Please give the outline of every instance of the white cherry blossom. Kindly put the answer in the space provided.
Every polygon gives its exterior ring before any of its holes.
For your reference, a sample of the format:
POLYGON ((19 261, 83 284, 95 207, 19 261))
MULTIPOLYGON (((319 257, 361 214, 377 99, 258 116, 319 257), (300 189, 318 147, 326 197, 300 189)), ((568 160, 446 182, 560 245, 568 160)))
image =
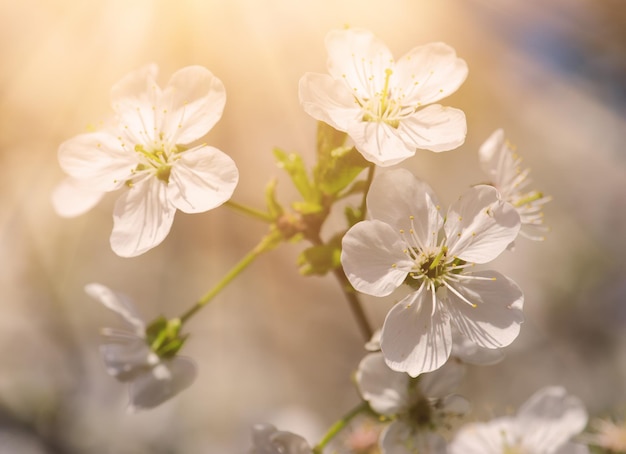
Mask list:
POLYGON ((328 74, 308 73, 300 79, 299 94, 304 110, 313 117, 347 133, 353 140, 357 149, 367 160, 381 166, 394 165, 414 155, 417 148, 440 152, 456 148, 464 142, 466 134, 466 120, 463 111, 434 103, 454 93, 466 79, 468 70, 465 61, 457 57, 454 49, 443 43, 432 43, 416 47, 396 61, 385 44, 367 30, 351 28, 328 32, 325 42, 328 54, 328 74))
POLYGON ((521 221, 520 235, 530 239, 540 241, 546 238, 542 235, 549 229, 544 224, 544 219, 542 210, 544 205, 552 199, 548 196, 544 196, 542 192, 527 189, 531 182, 529 177, 530 169, 521 167, 522 159, 516 152, 514 146, 506 140, 503 129, 498 129, 483 143, 479 150, 480 163, 484 171, 491 179, 490 183, 500 192, 502 198, 513 205, 520 215, 521 221))
POLYGON ((564 388, 555 386, 544 388, 535 393, 519 410, 515 416, 497 418, 487 423, 475 423, 469 424, 460 429, 449 446, 449 454, 589 454, 589 449, 584 445, 570 441, 583 430, 587 422, 588 416, 583 404, 579 399, 567 393, 564 388))
POLYGON ((115 118, 100 130, 81 134, 61 144, 58 153, 60 166, 70 176, 57 187, 53 195, 53 203, 57 212, 63 216, 77 216, 87 211, 97 204, 105 193, 118 190, 123 191, 115 205, 113 230, 110 241, 113 251, 120 256, 129 257, 139 255, 160 244, 169 232, 177 209, 187 213, 200 213, 219 206, 230 198, 238 181, 238 170, 231 158, 216 148, 203 144, 193 145, 212 128, 222 115, 226 97, 223 83, 207 69, 199 66, 186 67, 173 74, 165 88, 161 89, 156 83, 157 65, 150 65, 129 74, 112 87, 111 100, 115 118))
POLYGON ((258 424, 252 427, 252 437, 253 445, 248 454, 312 454, 312 450, 304 438, 288 431, 280 431, 270 424, 258 424))
POLYGON ((185 389, 193 383, 197 374, 196 364, 188 358, 177 355, 171 358, 160 358, 150 347, 146 338, 146 325, 127 296, 117 293, 98 283, 90 283, 85 288, 86 293, 122 317, 129 326, 132 331, 105 328, 101 331, 104 341, 100 348, 107 372, 119 381, 129 384, 129 412, 156 407, 185 389))
POLYGON ((417 380, 404 373, 393 371, 387 366, 381 353, 371 353, 364 357, 359 365, 355 378, 360 394, 370 405, 372 409, 380 415, 394 418, 381 434, 380 441, 381 450, 385 454, 446 454, 446 443, 442 436, 437 433, 437 428, 448 423, 450 418, 464 415, 469 409, 469 403, 460 396, 451 393, 458 385, 463 375, 463 366, 455 361, 450 361, 444 366, 436 371, 422 375, 417 380))
POLYGON ((479 346, 487 348, 499 348, 510 344, 518 335, 522 321, 523 293, 512 280, 495 271, 468 272, 469 267, 494 260, 517 235, 520 227, 519 215, 513 207, 499 198, 495 188, 484 185, 473 187, 453 204, 444 220, 431 188, 403 168, 379 173, 375 178, 367 197, 367 207, 371 219, 359 222, 350 229, 343 238, 341 261, 347 277, 356 290, 375 296, 387 296, 404 283, 414 289, 390 310, 385 319, 381 334, 381 348, 387 363, 394 370, 406 372, 413 376, 440 368, 449 357, 452 349, 452 324, 463 335, 479 346))

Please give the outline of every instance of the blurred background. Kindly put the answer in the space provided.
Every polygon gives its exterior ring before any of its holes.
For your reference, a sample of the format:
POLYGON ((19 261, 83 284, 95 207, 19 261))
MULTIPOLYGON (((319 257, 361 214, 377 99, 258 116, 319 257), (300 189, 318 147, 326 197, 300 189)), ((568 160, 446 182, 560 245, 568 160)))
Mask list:
MULTIPOLYGON (((472 418, 486 418, 512 410, 540 387, 559 383, 584 401, 592 415, 625 415, 626 403, 626 6, 622 0, 501 0, 406 0, 314 1, 264 0, 138 0, 132 1, 0 0, 0 411, 0 453, 41 454, 64 453, 244 453, 248 447, 250 425, 263 420, 303 434, 314 444, 334 421, 359 401, 350 377, 364 354, 362 337, 333 278, 303 278, 294 263, 301 246, 285 245, 258 260, 187 326, 192 335, 183 351, 200 365, 197 382, 178 397, 150 412, 127 415, 125 387, 107 375, 98 354, 98 328, 123 324, 83 292, 84 284, 97 281, 132 297, 145 318, 178 315, 222 277, 265 233, 266 225, 224 208, 197 215, 177 214, 172 231, 162 245, 135 259, 115 257, 109 246, 114 194, 81 218, 61 219, 53 212, 49 194, 64 177, 56 160, 58 144, 110 116, 109 88, 126 73, 154 61, 160 66, 162 86, 178 68, 196 63, 210 69, 227 87, 227 102, 223 117, 205 140, 232 156, 240 168, 240 182, 232 200, 263 208, 262 190, 271 177, 279 176, 279 195, 285 204, 297 199, 294 191, 274 163, 272 148, 301 152, 308 164, 314 162, 315 122, 299 108, 297 82, 306 71, 325 72, 324 36, 328 30, 348 25, 372 29, 398 57, 417 45, 433 41, 447 41, 468 64, 471 72, 463 87, 442 103, 465 110, 468 120, 468 139, 460 149, 442 154, 421 151, 403 165, 431 184, 444 204, 454 201, 469 185, 484 181, 477 159, 478 146, 497 128, 503 128, 531 169, 536 188, 554 197, 544 213, 552 230, 543 244, 520 239, 515 252, 503 254, 493 266, 516 281, 524 290, 526 323, 502 364, 470 368, 461 391, 473 404, 472 418)), ((379 327, 394 300, 365 299, 365 308, 373 324, 379 327)))

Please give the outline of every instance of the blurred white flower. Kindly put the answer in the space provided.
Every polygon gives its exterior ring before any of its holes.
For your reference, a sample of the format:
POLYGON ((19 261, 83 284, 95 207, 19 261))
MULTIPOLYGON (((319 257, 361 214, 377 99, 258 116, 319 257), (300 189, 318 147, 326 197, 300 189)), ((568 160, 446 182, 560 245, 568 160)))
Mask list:
POLYGON ((469 408, 468 402, 460 396, 451 394, 460 382, 463 375, 463 366, 455 361, 450 361, 436 371, 422 375, 417 379, 412 379, 406 373, 396 372, 387 367, 382 353, 372 353, 365 356, 359 365, 356 375, 356 382, 361 395, 379 415, 395 418, 383 432, 380 438, 380 446, 384 454, 411 454, 415 452, 427 454, 446 453, 446 441, 435 432, 437 428, 447 423, 451 417, 457 417, 466 413, 469 408))
POLYGON ((313 117, 347 133, 353 140, 358 151, 368 160, 380 166, 394 165, 414 155, 417 148, 440 152, 456 148, 464 142, 466 134, 466 115, 460 110, 433 104, 455 92, 467 77, 468 70, 465 61, 457 57, 454 49, 443 43, 433 43, 416 47, 396 62, 385 44, 367 30, 350 28, 328 32, 325 42, 328 54, 328 70, 330 74, 307 73, 300 79, 299 94, 304 110, 313 117))
POLYGON ((538 191, 527 189, 531 181, 529 177, 530 169, 521 169, 522 158, 517 155, 513 146, 506 140, 503 129, 498 129, 483 143, 479 150, 480 163, 483 169, 491 179, 490 183, 500 192, 502 198, 513 205, 520 215, 521 221, 520 235, 533 240, 545 240, 543 233, 549 230, 544 224, 542 208, 552 198, 538 191))
POLYGON ((196 364, 188 358, 175 355, 165 355, 161 357, 152 349, 146 336, 146 325, 137 313, 129 298, 97 283, 92 283, 85 286, 86 293, 122 317, 132 329, 131 331, 102 328, 102 335, 105 341, 100 348, 107 372, 121 382, 129 383, 129 412, 156 407, 191 385, 195 379, 197 372, 196 364))
POLYGON ((486 263, 496 258, 518 234, 520 224, 519 215, 511 205, 500 200, 495 189, 485 185, 473 187, 451 206, 445 219, 439 212, 439 207, 429 186, 403 168, 379 173, 374 180, 367 197, 368 211, 372 219, 357 223, 343 237, 341 261, 348 278, 356 290, 375 296, 387 296, 404 283, 415 290, 394 306, 387 315, 381 333, 381 348, 387 363, 394 370, 408 372, 412 377, 440 368, 450 356, 452 345, 451 321, 462 334, 481 347, 497 348, 509 345, 517 336, 522 322, 523 293, 513 281, 494 271, 465 272, 476 263, 486 263))
POLYGON ((95 206, 106 192, 123 189, 114 209, 114 225, 110 241, 113 251, 120 256, 131 257, 141 254, 161 243, 169 232, 177 209, 187 213, 200 213, 219 206, 230 198, 238 181, 238 170, 231 158, 216 148, 204 144, 192 145, 212 128, 222 115, 226 97, 223 83, 206 69, 199 66, 186 67, 174 73, 163 91, 156 83, 157 66, 150 65, 129 74, 113 86, 110 96, 116 119, 101 130, 79 135, 61 144, 58 151, 60 166, 70 176, 58 186, 53 194, 53 203, 57 213, 63 216, 78 216, 95 206))
POLYGON ((522 406, 514 417, 504 417, 495 419, 487 423, 475 423, 469 424, 460 429, 449 446, 449 454, 588 454, 590 450, 584 445, 570 442, 571 438, 583 430, 587 422, 587 413, 581 401, 577 398, 568 394, 562 387, 547 387, 538 391, 522 406))
POLYGON ((312 454, 312 450, 309 446, 305 439, 298 435, 285 431, 280 431, 270 424, 258 424, 252 427, 252 437, 253 445, 248 454, 312 454))

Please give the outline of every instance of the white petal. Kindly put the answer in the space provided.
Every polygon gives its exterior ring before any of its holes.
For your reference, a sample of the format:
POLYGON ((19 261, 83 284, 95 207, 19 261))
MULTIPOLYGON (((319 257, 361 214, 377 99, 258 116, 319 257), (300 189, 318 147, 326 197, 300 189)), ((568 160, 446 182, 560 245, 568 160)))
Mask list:
POLYGON ((446 454, 446 444, 445 439, 436 433, 419 428, 412 427, 401 421, 393 421, 381 434, 380 444, 383 454, 446 454))
POLYGON ((487 423, 479 423, 467 424, 457 431, 455 437, 448 446, 448 454, 502 454, 507 444, 512 447, 515 438, 512 434, 514 427, 513 421, 509 418, 500 418, 487 423))
POLYGON ((367 196, 367 206, 370 216, 374 219, 380 220, 398 229, 403 229, 408 233, 412 228, 425 247, 436 245, 437 235, 443 224, 443 219, 439 211, 436 197, 428 184, 416 178, 407 169, 395 169, 391 170, 384 170, 376 174, 367 196), (410 219, 410 215, 414 217, 412 223, 410 219))
POLYGON ((420 377, 419 386, 424 396, 431 398, 442 398, 452 393, 460 384, 464 375, 465 367, 455 359, 451 358, 441 367, 435 371, 424 374, 420 377))
POLYGON ((143 337, 136 336, 130 333, 126 336, 112 335, 105 335, 106 343, 100 346, 100 352, 104 362, 108 374, 123 382, 131 381, 150 370, 152 366, 150 361, 152 353, 143 337))
POLYGON ((499 200, 497 190, 491 186, 479 185, 470 189, 450 207, 444 228, 448 239, 448 256, 457 257, 469 262, 485 263, 494 259, 516 238, 520 228, 520 218, 514 207, 507 203, 499 200))
POLYGON ((468 68, 465 61, 457 57, 454 48, 440 42, 436 42, 416 47, 397 61, 394 76, 394 85, 400 90, 403 97, 403 103, 411 104, 418 103, 424 105, 432 103, 444 98, 455 92, 466 79, 468 72, 468 68))
POLYGON ((441 407, 439 411, 443 414, 446 415, 459 417, 469 413, 471 407, 469 401, 463 397, 458 395, 450 395, 444 397, 441 402, 441 407))
POLYGON ((451 331, 448 318, 440 310, 432 311, 431 293, 422 287, 419 291, 412 293, 394 306, 387 315, 381 332, 381 348, 387 363, 391 369, 406 372, 413 377, 423 373, 435 370, 442 366, 449 357, 451 349, 451 331))
POLYGON ((105 306, 119 315, 133 327, 137 335, 143 335, 146 326, 128 296, 115 292, 103 285, 98 283, 91 283, 86 285, 84 289, 87 294, 101 303, 105 306))
POLYGON ((93 191, 109 192, 119 188, 132 176, 132 172, 139 162, 137 155, 134 151, 125 151, 120 141, 111 131, 100 131, 91 133, 81 134, 66 141, 61 144, 58 151, 58 157, 61 168, 71 177, 82 182, 87 182, 93 191))
POLYGON ((130 384, 129 394, 130 396, 129 411, 134 411, 153 408, 171 398, 191 385, 195 379, 197 374, 197 369, 195 363, 189 359, 184 357, 177 356, 170 360, 163 361, 150 370, 136 377, 130 384), (166 369, 166 374, 161 370, 161 366, 166 369))
POLYGON ((134 144, 140 143, 147 144, 159 139, 159 134, 163 119, 164 112, 160 105, 161 91, 155 80, 159 69, 155 64, 150 64, 128 74, 112 87, 110 95, 112 107, 116 113, 120 128, 128 134, 134 144))
POLYGON ((113 251, 121 257, 131 257, 139 255, 160 244, 168 234, 172 225, 176 209, 167 199, 165 184, 156 178, 151 177, 137 184, 122 194, 115 204, 114 213, 114 226, 110 240, 113 251))
POLYGON ((485 172, 491 178, 491 182, 496 183, 498 176, 501 163, 503 147, 505 147, 505 137, 504 132, 501 128, 492 133, 488 139, 482 144, 479 150, 479 159, 482 167, 485 172))
POLYGON ((361 292, 376 296, 384 296, 388 295, 401 285, 414 264, 403 252, 406 246, 398 232, 388 225, 377 220, 362 221, 353 226, 343 237, 342 242, 341 262, 345 273, 353 287, 361 292))
POLYGON ((368 98, 372 97, 375 93, 382 91, 385 84, 385 69, 393 67, 393 57, 385 44, 370 32, 362 29, 351 28, 342 30, 334 30, 329 32, 326 37, 325 42, 328 54, 328 71, 337 80, 344 80, 357 96, 368 98))
POLYGON ((455 108, 443 106, 436 104, 418 110, 410 116, 401 120, 397 132, 401 140, 411 147, 438 152, 448 151, 457 148, 464 143, 467 132, 466 118, 464 112, 455 108))
POLYGON ((374 352, 380 351, 380 339, 381 331, 380 329, 376 329, 372 335, 371 339, 365 344, 365 348, 367 351, 374 352))
POLYGON ((166 110, 161 130, 171 143, 182 144, 187 144, 202 137, 215 125, 222 115, 226 100, 225 88, 222 82, 207 69, 201 66, 190 66, 181 69, 172 75, 166 87, 164 88, 160 102, 160 107, 166 110))
POLYGON ((587 423, 588 416, 583 404, 577 397, 568 394, 564 388, 555 386, 544 388, 535 393, 518 411, 517 420, 521 431, 524 435, 524 446, 528 449, 538 452, 550 452, 568 441, 583 430, 587 423))
POLYGON ((354 142, 355 146, 365 159, 377 165, 384 167, 395 165, 415 154, 415 148, 412 144, 405 142, 396 129, 384 122, 370 121, 364 121, 360 119, 351 123, 348 127, 347 132, 354 142))
POLYGON ((410 378, 407 374, 394 371, 389 368, 385 362, 384 357, 381 353, 373 353, 365 356, 361 361, 358 367, 355 377, 356 383, 360 393, 364 400, 368 402, 373 410, 382 415, 392 416, 399 413, 409 405, 408 395, 410 378))
POLYGON ((461 361, 468 364, 481 365, 493 365, 503 360, 505 356, 503 350, 499 349, 490 349, 479 346, 463 335, 457 332, 457 334, 453 328, 453 343, 451 356, 458 358, 461 361))
POLYGON ((305 112, 317 120, 322 121, 332 126, 336 129, 345 132, 351 123, 361 121, 363 114, 361 109, 353 96, 342 81, 337 81, 327 74, 307 73, 300 79, 299 86, 299 98, 305 112))
POLYGON ((252 437, 253 445, 248 454, 311 454, 312 451, 305 439, 302 437, 293 433, 285 431, 278 431, 272 424, 257 424, 252 427, 252 437))
POLYGON ((96 205, 102 199, 104 192, 98 191, 94 191, 91 187, 72 178, 67 178, 58 185, 54 190, 52 194, 52 204, 57 214, 63 217, 74 217, 82 214, 88 211, 96 205))
POLYGON ((186 213, 197 213, 207 211, 220 205, 230 198, 238 182, 238 170, 233 160, 223 152, 214 147, 204 146, 188 150, 182 153, 179 159, 171 169, 168 191, 170 202, 177 208, 186 213))
POLYGON ((523 293, 514 281, 495 271, 483 271, 466 275, 469 278, 460 277, 461 281, 451 284, 466 300, 475 305, 474 308, 450 291, 447 292, 447 305, 451 318, 461 333, 480 346, 488 348, 499 348, 509 345, 518 336, 523 318, 523 293), (476 276, 480 279, 471 279, 476 276))

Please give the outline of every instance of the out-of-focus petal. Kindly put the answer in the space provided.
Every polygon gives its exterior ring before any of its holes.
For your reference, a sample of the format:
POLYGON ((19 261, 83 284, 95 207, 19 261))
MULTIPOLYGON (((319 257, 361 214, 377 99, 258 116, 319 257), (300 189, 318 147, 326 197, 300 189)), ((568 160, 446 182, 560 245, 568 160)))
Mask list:
POLYGON ((524 433, 524 446, 528 449, 538 452, 551 452, 556 447, 564 444, 584 429, 587 423, 588 416, 584 406, 580 399, 567 393, 564 388, 557 386, 543 388, 538 391, 525 402, 516 414, 520 433, 524 433))
POLYGON ((166 187, 163 182, 155 178, 150 178, 143 181, 124 192, 115 204, 114 213, 114 225, 110 240, 113 251, 121 257, 131 257, 139 255, 160 244, 168 234, 172 225, 176 209, 168 200, 166 194, 166 187))
POLYGON ((373 410, 382 415, 392 416, 402 411, 409 403, 408 395, 410 378, 407 374, 394 371, 389 368, 385 362, 384 357, 381 353, 373 353, 365 356, 361 361, 357 370, 355 378, 357 386, 361 395, 370 405, 373 410))
POLYGON ((129 393, 130 399, 128 410, 132 412, 140 410, 153 408, 173 397, 191 385, 195 379, 197 374, 197 368, 194 362, 188 358, 177 356, 170 360, 164 360, 152 368, 134 378, 130 383, 129 393))
POLYGON ((137 335, 143 335, 145 330, 145 325, 131 301, 127 296, 113 291, 104 285, 97 283, 91 283, 86 285, 84 289, 87 294, 101 303, 105 306, 119 315, 134 328, 137 335))
POLYGON ((238 182, 238 170, 233 160, 227 155, 218 149, 210 146, 202 146, 184 152, 172 168, 170 175, 168 193, 170 202, 181 211, 188 213, 200 213, 214 208, 222 204, 230 198, 238 182))
POLYGON ((95 191, 85 184, 81 184, 76 180, 72 178, 67 178, 57 185, 52 194, 52 203, 56 213, 61 216, 66 217, 74 217, 85 213, 95 206, 102 198, 105 192, 99 191, 95 191))
POLYGON ((514 420, 510 418, 499 418, 487 423, 476 423, 468 424, 459 429, 451 443, 448 446, 448 454, 503 454, 506 445, 513 446, 515 441, 512 435, 514 432, 514 420))
POLYGON ((417 429, 401 421, 394 421, 385 429, 381 435, 380 445, 384 454, 446 454, 446 443, 444 438, 433 432, 421 429, 417 429))
POLYGON ((459 386, 464 375, 465 367, 454 359, 449 359, 443 366, 436 370, 422 375, 420 378, 419 386, 425 396, 431 398, 441 398, 450 394, 459 386))

